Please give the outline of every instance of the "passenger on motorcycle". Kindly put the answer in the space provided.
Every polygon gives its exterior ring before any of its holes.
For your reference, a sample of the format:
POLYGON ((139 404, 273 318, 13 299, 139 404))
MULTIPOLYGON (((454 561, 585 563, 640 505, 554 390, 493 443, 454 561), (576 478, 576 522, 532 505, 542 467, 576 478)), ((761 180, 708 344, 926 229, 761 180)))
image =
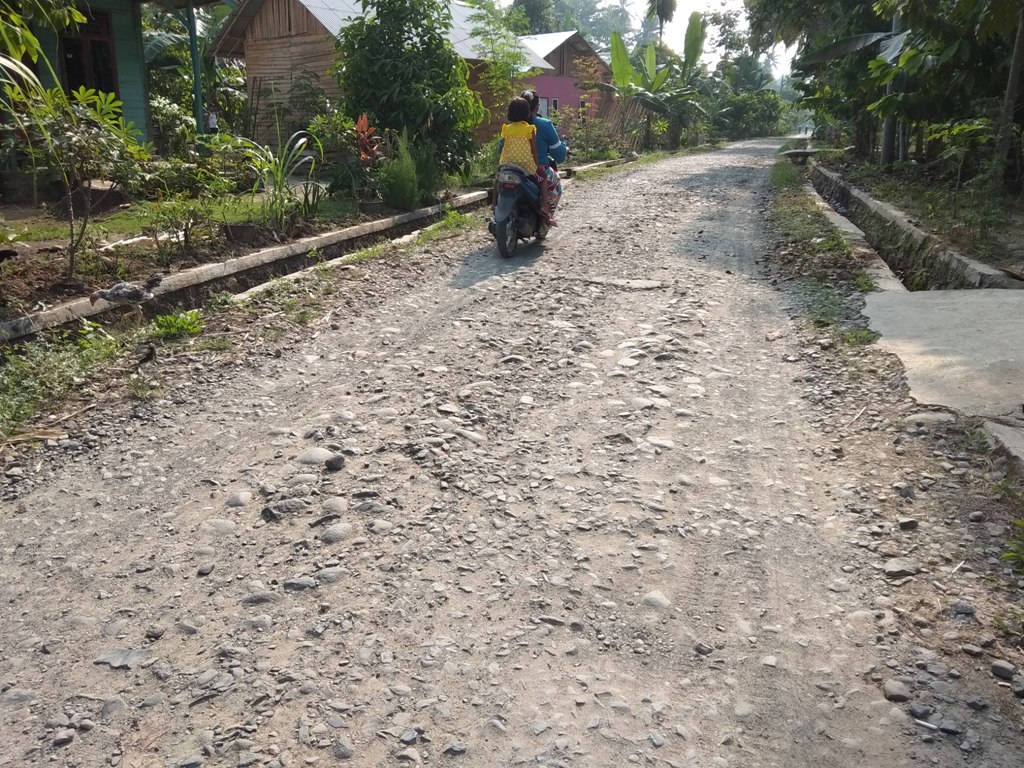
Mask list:
POLYGON ((529 122, 536 126, 536 141, 538 158, 545 171, 547 182, 547 201, 552 217, 562 194, 562 186, 557 171, 557 164, 565 162, 567 155, 567 145, 562 142, 552 121, 540 116, 540 97, 535 90, 524 90, 521 95, 530 105, 531 111, 529 122))
POLYGON ((541 163, 536 138, 538 129, 528 121, 532 112, 529 102, 520 96, 510 101, 507 114, 508 122, 501 127, 501 151, 499 164, 514 164, 530 172, 536 171, 537 176, 536 180, 540 188, 541 212, 551 224, 551 212, 547 203, 549 196, 546 166, 541 163))

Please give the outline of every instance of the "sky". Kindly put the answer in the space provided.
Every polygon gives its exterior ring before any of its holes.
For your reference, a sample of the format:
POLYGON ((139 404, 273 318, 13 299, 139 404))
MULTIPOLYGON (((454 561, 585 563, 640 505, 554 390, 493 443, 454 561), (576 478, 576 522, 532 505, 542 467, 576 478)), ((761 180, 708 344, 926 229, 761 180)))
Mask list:
MULTIPOLYGON (((702 12, 709 11, 736 10, 741 12, 741 18, 745 19, 743 0, 677 0, 677 7, 672 21, 666 25, 664 32, 665 42, 677 52, 682 52, 686 28, 691 14, 695 11, 702 12)), ((774 74, 788 74, 794 51, 787 51, 783 46, 779 46, 776 51, 777 61, 774 74)), ((648 0, 629 0, 629 5, 635 20, 642 19, 647 10, 648 0)), ((713 66, 721 56, 706 48, 704 60, 713 66)))

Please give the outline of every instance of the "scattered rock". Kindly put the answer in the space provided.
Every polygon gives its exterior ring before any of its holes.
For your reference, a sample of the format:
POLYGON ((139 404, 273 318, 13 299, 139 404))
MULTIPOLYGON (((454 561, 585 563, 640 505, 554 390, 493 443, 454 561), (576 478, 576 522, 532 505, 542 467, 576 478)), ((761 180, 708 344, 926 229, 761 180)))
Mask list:
POLYGON ((997 677, 1004 680, 1012 680, 1013 677, 1016 671, 1016 667, 1011 662, 1004 660, 997 660, 992 663, 991 670, 992 674, 997 677))
POLYGON ((335 455, 331 450, 317 446, 313 446, 300 453, 296 459, 300 464, 311 465, 320 465, 324 464, 335 455))
POLYGON ((343 738, 339 737, 333 741, 331 750, 334 757, 340 760, 347 760, 352 758, 355 754, 355 750, 353 746, 343 738))
POLYGON ((893 679, 888 679, 883 686, 883 692, 886 699, 896 702, 905 702, 910 700, 911 694, 909 687, 901 681, 893 679))
POLYGON ((662 592, 654 590, 644 595, 642 601, 644 605, 662 609, 667 608, 671 605, 671 602, 662 592))
POLYGON ((103 665, 107 665, 112 669, 123 669, 132 670, 144 661, 150 657, 151 653, 148 649, 116 649, 106 652, 94 661, 94 664, 103 665))
POLYGON ((913 559, 900 557, 887 560, 884 566, 885 575, 889 578, 896 579, 915 575, 921 571, 918 565, 913 559))

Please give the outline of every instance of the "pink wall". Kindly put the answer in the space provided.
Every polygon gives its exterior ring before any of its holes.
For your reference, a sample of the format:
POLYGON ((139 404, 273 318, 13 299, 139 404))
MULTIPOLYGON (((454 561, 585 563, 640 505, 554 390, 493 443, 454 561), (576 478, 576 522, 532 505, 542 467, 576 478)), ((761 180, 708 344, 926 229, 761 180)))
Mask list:
POLYGON ((557 99, 559 110, 572 109, 578 109, 580 101, 580 92, 575 86, 573 77, 556 75, 540 75, 531 78, 529 82, 536 90, 538 94, 542 99, 542 114, 544 104, 543 99, 547 99, 548 109, 551 110, 552 99, 557 99))

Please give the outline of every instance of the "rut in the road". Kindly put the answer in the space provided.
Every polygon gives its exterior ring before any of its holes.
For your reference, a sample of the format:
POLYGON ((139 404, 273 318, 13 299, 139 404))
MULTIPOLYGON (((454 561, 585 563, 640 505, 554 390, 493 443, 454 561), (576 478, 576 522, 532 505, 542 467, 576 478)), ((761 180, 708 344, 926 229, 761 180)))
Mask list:
MULTIPOLYGON (((101 443, 22 498, 26 512, 5 522, 3 567, 2 765, 42 764, 52 758, 82 765, 360 765, 724 766, 909 765, 928 756, 958 766, 964 737, 923 744, 901 705, 885 700, 880 685, 911 651, 898 645, 896 598, 873 576, 874 554, 846 543, 854 533, 847 506, 874 467, 835 462, 808 398, 798 333, 787 318, 782 296, 756 275, 765 237, 756 211, 765 193, 770 145, 748 144, 706 156, 681 157, 570 189, 552 240, 503 262, 480 233, 368 269, 353 308, 281 342, 281 357, 261 359, 218 388, 181 386, 125 431, 109 416, 97 416, 92 435, 101 443), (323 460, 344 455, 344 469, 329 472, 323 460)), ((1021 741, 987 714, 959 715, 984 738, 971 763, 997 768, 1021 741)))

